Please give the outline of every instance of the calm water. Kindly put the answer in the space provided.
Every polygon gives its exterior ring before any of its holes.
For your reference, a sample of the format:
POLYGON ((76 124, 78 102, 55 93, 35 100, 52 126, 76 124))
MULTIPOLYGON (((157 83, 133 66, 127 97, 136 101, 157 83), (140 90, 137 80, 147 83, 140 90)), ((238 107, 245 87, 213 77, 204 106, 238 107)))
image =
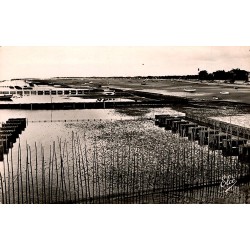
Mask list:
MULTIPOLYGON (((15 98, 13 97, 11 101, 5 101, 1 100, 1 103, 18 103, 16 104, 23 103, 21 104, 28 103, 26 104, 35 103, 50 103, 52 104, 57 102, 60 103, 64 103, 73 102, 82 103, 97 102, 97 98, 87 98, 75 97, 57 96, 37 95, 32 95, 30 96, 23 96, 19 98, 15 98)), ((116 102, 134 102, 134 100, 124 98, 120 98, 106 97, 113 100, 106 100, 109 101, 113 101, 114 98, 116 102)))
POLYGON ((17 140, 12 149, 12 153, 16 155, 19 141, 24 149, 26 144, 34 146, 35 142, 39 145, 43 145, 47 151, 50 145, 59 138, 62 140, 70 140, 72 132, 77 133, 82 133, 83 130, 96 133, 95 128, 89 124, 94 120, 99 120, 101 124, 106 121, 119 120, 132 120, 143 117, 146 118, 153 118, 155 114, 181 114, 169 108, 159 108, 155 109, 133 109, 128 112, 128 110, 102 109, 61 110, 52 111, 40 110, 36 111, 26 110, 1 110, 0 117, 0 122, 4 122, 10 118, 27 118, 27 126, 17 140), (79 124, 84 124, 84 126, 79 126, 79 124), (71 126, 75 124, 76 126, 71 126))
POLYGON ((27 118, 28 122, 39 121, 74 120, 100 119, 116 120, 123 119, 133 119, 137 117, 144 117, 148 118, 152 117, 153 118, 155 114, 174 114, 172 115, 180 114, 184 114, 173 110, 170 108, 134 108, 130 109, 90 109, 68 110, 15 110, 5 109, 1 110, 0 115, 0 122, 4 122, 10 118, 18 118, 20 117, 27 118))
MULTIPOLYGON (((20 182, 17 169, 21 168, 26 179, 27 167, 35 171, 37 165, 38 182, 42 182, 42 178, 48 179, 50 174, 51 163, 56 164, 56 157, 51 161, 51 154, 56 154, 59 160, 61 152, 60 145, 62 146, 64 165, 69 160, 70 167, 72 166, 73 154, 79 155, 79 152, 71 149, 74 147, 72 138, 76 139, 78 135, 82 142, 86 142, 87 152, 89 158, 88 161, 93 163, 94 138, 105 134, 109 136, 115 127, 115 121, 122 120, 126 121, 131 120, 131 122, 127 122, 125 127, 120 126, 120 131, 132 131, 145 129, 140 121, 137 122, 137 119, 146 118, 153 118, 155 114, 177 114, 179 113, 169 108, 164 108, 160 109, 139 109, 125 110, 103 109, 99 110, 95 109, 87 110, 65 110, 47 111, 43 110, 39 111, 23 110, 1 110, 0 117, 0 122, 4 122, 10 118, 14 118, 23 117, 27 118, 27 126, 9 151, 8 155, 4 155, 4 161, 0 163, 0 171, 3 177, 6 172, 5 178, 8 191, 8 183, 14 180, 14 185, 17 185, 17 177, 20 182), (13 175, 7 174, 13 167, 13 175), (44 177, 42 167, 44 163, 45 168, 44 177), (68 155, 69 159, 65 159, 68 155), (67 143, 67 150, 65 146, 67 143)), ((148 125, 154 129, 158 129, 154 125, 154 121, 149 121, 148 125)), ((73 179, 74 174, 71 168, 68 172, 73 179)), ((106 147, 100 144, 97 139, 98 148, 106 147)), ((15 192, 17 192, 17 186, 15 186, 15 192)), ((74 141, 75 146, 78 142, 74 141)), ((39 193, 43 192, 39 189, 39 193)))
MULTIPOLYGON (((17 180, 21 181, 17 173, 17 169, 21 161, 23 174, 24 201, 32 196, 27 189, 25 183, 31 175, 31 169, 35 170, 37 166, 39 188, 38 193, 42 196, 46 189, 47 194, 52 199, 56 194, 57 190, 56 181, 52 187, 49 179, 53 174, 55 182, 57 177, 55 173, 51 173, 51 164, 57 164, 60 171, 60 161, 55 160, 60 158, 60 154, 63 154, 63 161, 65 168, 65 173, 70 175, 71 181, 71 188, 68 188, 68 192, 74 195, 74 191, 72 185, 73 180, 77 181, 80 171, 79 169, 77 176, 72 168, 72 162, 79 156, 77 136, 86 142, 87 153, 90 166, 90 195, 98 195, 97 179, 93 179, 92 175, 100 177, 96 172, 97 168, 93 164, 95 158, 94 151, 94 147, 98 148, 97 152, 99 156, 98 168, 101 168, 102 154, 102 148, 106 148, 113 147, 106 154, 107 160, 111 160, 106 164, 108 173, 112 173, 112 164, 116 166, 116 161, 112 161, 112 153, 116 152, 116 148, 119 149, 120 159, 124 159, 125 163, 130 161, 124 156, 128 156, 128 148, 127 137, 132 135, 132 145, 139 147, 143 146, 145 150, 149 148, 145 157, 148 161, 145 165, 142 161, 140 165, 147 170, 147 174, 158 168, 159 162, 158 153, 161 150, 176 150, 176 143, 180 143, 180 138, 154 125, 154 120, 141 121, 140 118, 153 118, 155 114, 168 114, 172 115, 181 114, 169 108, 162 108, 152 109, 138 108, 134 109, 126 109, 76 110, 37 111, 23 110, 1 110, 0 117, 0 122, 5 122, 8 118, 25 117, 29 120, 26 129, 22 133, 10 152, 5 158, 5 169, 2 162, 0 164, 0 171, 3 177, 4 168, 6 172, 6 187, 7 193, 12 194, 12 186, 8 184, 14 179, 14 186, 16 194, 15 201, 17 198, 17 180), (43 191, 41 184, 45 178, 46 186, 43 191), (10 170, 7 175, 7 169, 13 168, 13 178, 10 170), (67 155, 69 159, 70 168, 67 169, 67 155), (38 164, 36 166, 36 152, 35 143, 37 146, 37 160, 38 164), (8 166, 12 155, 13 162, 8 166), (53 146, 54 141, 56 145, 54 151, 53 146), (29 155, 27 159, 27 144, 29 155), (18 154, 19 144, 21 149, 18 154), (62 145, 62 153, 59 146, 62 145), (133 136, 134 131, 138 134, 133 136), (27 176, 27 167, 29 172, 27 176)), ((196 150, 192 153, 199 154, 194 159, 198 162, 202 157, 207 154, 207 149, 197 146, 193 147, 187 140, 183 140, 183 148, 187 149, 196 150)), ((102 181, 101 191, 107 194, 106 182, 102 181)), ((59 192, 63 190, 63 185, 68 186, 69 183, 66 177, 66 183, 61 186, 59 177, 59 192)), ((82 163, 86 164, 86 159, 82 159, 78 158, 82 163)), ((176 169, 177 173, 185 168, 176 169)), ((131 146, 136 156, 136 149, 131 146)), ((109 176, 107 176, 107 186, 109 183, 109 176)), ((201 173, 197 168, 197 176, 201 173)), ((228 159, 228 165, 233 159, 228 159)), ((131 162, 128 166, 133 166, 133 162, 131 162)), ((144 157, 138 157, 139 161, 144 157)), ((211 170, 207 172, 208 177, 211 170)), ((127 172, 120 172, 121 175, 127 172)))
MULTIPOLYGON (((95 124, 101 123, 103 127, 111 125, 110 121, 121 120, 134 120, 140 118, 154 118, 154 114, 169 114, 171 115, 182 114, 170 108, 163 108, 149 109, 141 108, 139 109, 121 109, 117 110, 113 109, 102 109, 60 110, 52 111, 40 110, 36 111, 26 110, 1 110, 0 117, 0 122, 4 122, 10 118, 14 118, 23 117, 27 118, 27 126, 14 144, 12 149, 13 159, 16 161, 19 141, 22 148, 26 149, 26 144, 30 145, 33 151, 35 143, 40 147, 42 144, 44 147, 45 153, 48 152, 50 147, 54 141, 57 143, 58 139, 71 141, 72 133, 83 135, 83 131, 92 135, 99 133, 98 126, 93 126, 91 122, 95 119, 95 124)), ((250 116, 245 115, 243 116, 233 116, 230 118, 232 124, 243 125, 250 128, 250 116)), ((229 122, 229 117, 216 117, 216 119, 229 122)), ((25 152, 23 152, 23 153, 25 157, 25 152)))

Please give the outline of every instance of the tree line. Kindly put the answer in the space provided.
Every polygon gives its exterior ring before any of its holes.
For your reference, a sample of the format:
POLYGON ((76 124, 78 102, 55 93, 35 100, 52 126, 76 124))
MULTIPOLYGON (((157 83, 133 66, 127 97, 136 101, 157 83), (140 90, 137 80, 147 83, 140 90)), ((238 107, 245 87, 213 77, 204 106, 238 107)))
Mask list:
MULTIPOLYGON (((222 70, 218 70, 209 74, 207 70, 199 70, 199 73, 194 75, 173 75, 151 76, 152 75, 144 76, 122 76, 100 77, 86 77, 87 79, 91 78, 96 79, 94 78, 101 79, 99 78, 106 79, 135 79, 139 80, 170 79, 176 79, 174 80, 182 79, 186 79, 195 80, 199 79, 201 81, 205 80, 209 81, 218 80, 223 80, 223 81, 232 83, 236 81, 237 80, 248 82, 250 72, 238 68, 228 71, 222 70)), ((45 84, 47 85, 55 82, 57 82, 52 79, 33 79, 31 80, 33 84, 38 84, 40 85, 45 84)), ((78 77, 77 77, 65 77, 61 79, 78 79, 78 77)), ((14 80, 24 80, 22 79, 11 79, 14 80)), ((56 80, 61 78, 59 76, 56 80)), ((85 78, 83 77, 79 78, 82 80, 81 78, 85 78)))
POLYGON ((205 80, 209 81, 218 80, 223 80, 223 81, 232 83, 236 81, 237 80, 248 82, 249 74, 249 72, 245 70, 242 70, 238 68, 228 71, 222 70, 218 70, 209 74, 207 70, 200 70, 198 74, 194 75, 172 75, 152 76, 141 76, 125 77, 121 76, 117 77, 112 77, 110 78, 121 79, 132 79, 147 80, 152 79, 150 80, 157 79, 184 79, 195 80, 199 79, 201 81, 205 80))
POLYGON ((249 73, 247 71, 237 68, 229 71, 221 70, 216 71, 212 73, 209 73, 205 70, 199 71, 199 80, 203 81, 204 80, 223 80, 226 82, 230 82, 232 83, 236 81, 237 80, 248 81, 248 75, 249 73))

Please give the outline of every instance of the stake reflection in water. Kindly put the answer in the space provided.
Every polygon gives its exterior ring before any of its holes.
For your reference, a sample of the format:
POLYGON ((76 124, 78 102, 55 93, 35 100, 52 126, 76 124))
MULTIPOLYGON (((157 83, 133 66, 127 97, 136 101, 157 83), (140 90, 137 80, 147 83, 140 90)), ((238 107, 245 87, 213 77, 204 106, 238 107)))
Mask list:
POLYGON ((5 157, 0 173, 1 203, 8 203, 179 203, 191 196, 193 202, 199 202, 209 194, 215 196, 225 195, 218 192, 222 176, 230 174, 237 179, 248 174, 248 165, 240 163, 237 157, 223 157, 220 151, 211 150, 206 146, 201 146, 196 142, 167 131, 158 130, 146 132, 143 127, 136 130, 130 129, 131 122, 138 126, 138 121, 116 121, 110 130, 94 136, 90 145, 84 130, 82 134, 72 132, 70 139, 66 140, 59 138, 51 144, 47 151, 43 146, 31 145, 26 144, 25 161, 22 153, 24 149, 18 144, 17 162, 10 156, 5 157), (203 187, 213 187, 218 191, 211 192, 203 187))

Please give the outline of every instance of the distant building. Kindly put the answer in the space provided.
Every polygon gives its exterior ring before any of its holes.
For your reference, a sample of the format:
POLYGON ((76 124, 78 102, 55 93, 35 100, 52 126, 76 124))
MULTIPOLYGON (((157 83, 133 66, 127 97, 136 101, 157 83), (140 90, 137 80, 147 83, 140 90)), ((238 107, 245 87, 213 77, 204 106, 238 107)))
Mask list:
POLYGON ((27 95, 65 95, 69 96, 82 95, 89 93, 92 90, 88 89, 82 89, 64 88, 42 87, 24 88, 20 88, 20 89, 15 86, 15 88, 10 88, 7 86, 2 86, 4 87, 0 87, 0 94, 4 94, 7 95, 9 94, 14 95, 18 95, 22 96, 27 95))
POLYGON ((63 95, 70 96, 83 95, 94 91, 96 89, 91 87, 78 88, 80 87, 75 88, 71 87, 62 87, 59 85, 36 85, 28 83, 22 80, 16 80, 14 81, 6 81, 1 84, 0 85, 0 94, 9 95, 9 94, 14 95, 18 95, 22 96, 27 95, 59 95, 59 96, 63 95))

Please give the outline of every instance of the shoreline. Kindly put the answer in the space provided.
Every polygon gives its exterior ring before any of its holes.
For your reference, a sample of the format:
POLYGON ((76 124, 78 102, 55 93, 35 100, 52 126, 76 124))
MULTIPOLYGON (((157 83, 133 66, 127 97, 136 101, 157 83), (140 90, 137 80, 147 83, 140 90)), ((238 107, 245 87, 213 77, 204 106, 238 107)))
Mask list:
MULTIPOLYGON (((138 95, 138 100, 127 102, 129 101, 124 101, 88 102, 55 102, 19 103, 0 103, 0 109, 21 109, 38 110, 73 109, 100 109, 119 108, 142 107, 152 107, 171 106, 175 109, 182 109, 191 108, 198 109, 202 108, 213 109, 220 109, 221 107, 225 107, 237 109, 243 109, 250 113, 250 104, 243 102, 236 101, 218 100, 194 100, 196 99, 181 96, 167 95, 156 93, 149 92, 145 91, 131 90, 122 90, 126 94, 130 94, 131 96, 138 95)), ((120 91, 122 89, 114 89, 120 91)))

